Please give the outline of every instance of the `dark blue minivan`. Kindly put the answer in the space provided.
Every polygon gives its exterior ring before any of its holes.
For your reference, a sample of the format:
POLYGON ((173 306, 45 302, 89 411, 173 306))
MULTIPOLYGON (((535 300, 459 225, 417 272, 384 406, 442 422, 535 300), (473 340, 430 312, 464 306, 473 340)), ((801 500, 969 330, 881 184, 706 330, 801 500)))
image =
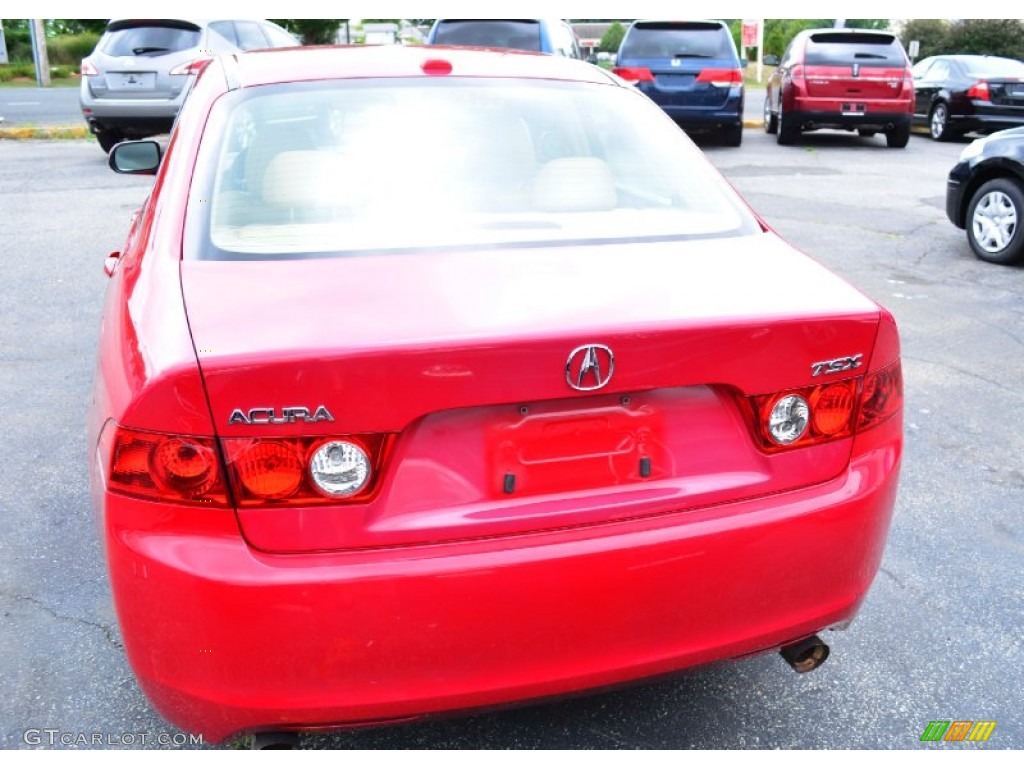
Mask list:
POLYGON ((581 51, 578 40, 570 25, 562 20, 532 19, 436 19, 426 40, 428 45, 443 45, 503 48, 546 53, 581 59, 581 51))
POLYGON ((739 58, 732 35, 724 22, 711 20, 689 21, 637 20, 630 25, 619 48, 615 73, 634 84, 654 101, 686 131, 716 133, 728 147, 741 145, 744 94, 743 72, 746 62, 739 58))

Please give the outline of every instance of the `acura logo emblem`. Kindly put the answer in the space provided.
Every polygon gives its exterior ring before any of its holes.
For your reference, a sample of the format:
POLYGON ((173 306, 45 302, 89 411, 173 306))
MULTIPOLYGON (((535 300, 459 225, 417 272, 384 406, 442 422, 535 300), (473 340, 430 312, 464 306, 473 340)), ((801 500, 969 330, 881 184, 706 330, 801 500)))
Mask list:
POLYGON ((590 391, 602 388, 610 381, 614 371, 614 355, 608 346, 597 344, 579 346, 571 352, 566 363, 566 380, 571 388, 581 391, 590 391))

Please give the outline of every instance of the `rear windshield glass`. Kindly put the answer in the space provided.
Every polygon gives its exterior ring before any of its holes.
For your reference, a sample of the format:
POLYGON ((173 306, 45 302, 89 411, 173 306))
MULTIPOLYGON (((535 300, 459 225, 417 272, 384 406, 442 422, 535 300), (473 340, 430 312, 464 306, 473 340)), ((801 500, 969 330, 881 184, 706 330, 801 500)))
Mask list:
POLYGON ((633 90, 610 85, 475 78, 349 80, 241 89, 220 99, 210 117, 196 167, 198 188, 187 216, 185 258, 229 260, 303 258, 372 252, 515 246, 542 244, 705 238, 758 232, 755 220, 699 152, 657 106, 633 90))
POLYGON ((200 40, 200 31, 196 29, 188 29, 166 26, 146 26, 118 30, 110 32, 102 48, 103 53, 112 56, 153 56, 182 51, 199 46, 200 40))
POLYGON ((703 22, 649 22, 636 24, 629 30, 619 53, 619 58, 656 58, 660 59, 679 58, 702 58, 722 60, 734 60, 736 56, 730 35, 721 25, 703 22))
POLYGON ((968 75, 980 78, 1009 77, 1024 78, 1024 63, 1016 60, 993 57, 979 57, 962 58, 960 61, 968 75))
POLYGON ((540 25, 537 21, 523 20, 447 20, 439 22, 435 35, 434 43, 441 45, 496 47, 530 51, 541 51, 540 25))
POLYGON ((832 66, 842 66, 856 63, 869 66, 904 67, 908 63, 900 45, 893 35, 869 35, 835 32, 813 34, 808 41, 805 54, 805 63, 809 65, 832 66))

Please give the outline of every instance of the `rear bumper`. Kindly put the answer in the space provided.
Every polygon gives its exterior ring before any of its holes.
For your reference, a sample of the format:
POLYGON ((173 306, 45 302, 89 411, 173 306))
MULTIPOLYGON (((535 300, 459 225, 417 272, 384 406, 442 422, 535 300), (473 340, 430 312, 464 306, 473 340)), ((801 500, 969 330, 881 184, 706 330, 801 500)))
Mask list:
POLYGON ((820 128, 889 130, 900 127, 909 127, 911 123, 913 103, 909 100, 905 103, 889 100, 882 101, 850 97, 841 99, 831 99, 802 97, 794 100, 792 108, 786 107, 785 115, 792 118, 800 125, 802 130, 812 130, 820 128))
POLYGON ((994 114, 950 115, 950 121, 955 130, 959 133, 968 133, 972 132, 989 133, 1024 125, 1024 113, 1019 114, 994 114))
POLYGON ((89 86, 84 77, 80 89, 80 105, 84 118, 92 130, 116 129, 129 134, 152 135, 169 131, 187 95, 189 89, 185 86, 175 98, 117 98, 97 97, 89 90, 89 86))
POLYGON ((231 511, 165 506, 102 493, 103 526, 115 600, 129 659, 153 705, 172 723, 217 742, 239 732, 379 723, 546 697, 660 675, 696 665, 768 650, 853 619, 879 566, 895 498, 901 447, 901 425, 898 417, 857 438, 850 469, 828 483, 770 497, 607 525, 439 545, 304 555, 266 555, 246 546, 231 511))

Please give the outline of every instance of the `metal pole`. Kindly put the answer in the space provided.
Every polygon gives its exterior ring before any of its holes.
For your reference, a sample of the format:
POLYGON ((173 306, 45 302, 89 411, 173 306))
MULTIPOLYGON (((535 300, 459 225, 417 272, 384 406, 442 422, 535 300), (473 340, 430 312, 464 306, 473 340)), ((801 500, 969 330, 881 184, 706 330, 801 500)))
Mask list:
POLYGON ((51 85, 45 34, 42 19, 32 19, 30 25, 30 30, 37 85, 41 87, 48 87, 51 85))
POLYGON ((765 18, 758 19, 758 28, 757 47, 758 49, 756 75, 759 86, 763 80, 763 50, 764 30, 765 18))

